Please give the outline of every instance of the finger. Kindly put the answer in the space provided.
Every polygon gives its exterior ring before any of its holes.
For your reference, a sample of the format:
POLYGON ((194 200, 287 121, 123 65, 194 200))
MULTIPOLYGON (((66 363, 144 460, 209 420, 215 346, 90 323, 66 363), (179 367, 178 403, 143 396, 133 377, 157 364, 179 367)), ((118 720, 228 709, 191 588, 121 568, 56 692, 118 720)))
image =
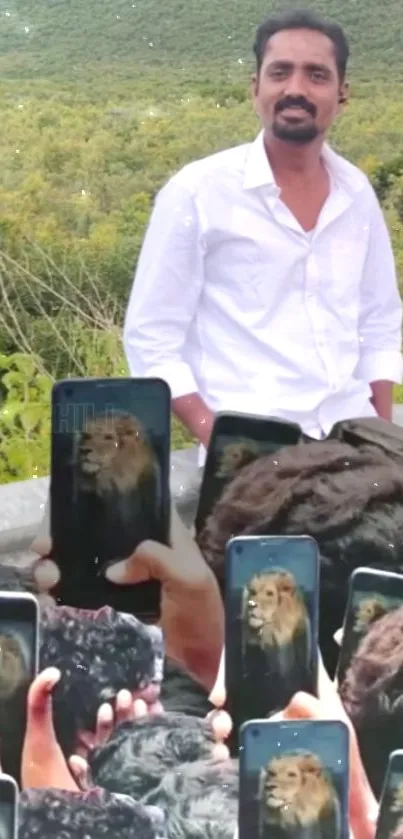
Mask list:
POLYGON ((165 712, 164 707, 162 703, 158 701, 159 702, 153 703, 154 704, 148 706, 148 711, 150 715, 159 716, 159 715, 163 715, 165 712))
POLYGON ((221 655, 218 672, 214 686, 209 696, 209 701, 217 708, 222 708, 226 701, 225 678, 225 649, 223 649, 221 655))
POLYGON ((109 566, 104 573, 107 580, 117 585, 133 585, 149 581, 152 577, 151 571, 147 557, 140 556, 137 549, 133 555, 126 559, 109 566))
POLYGON ((149 710, 147 705, 144 701, 140 699, 136 699, 133 704, 133 715, 135 720, 143 718, 149 714, 149 710))
POLYGON ((55 563, 49 559, 40 559, 35 562, 33 568, 33 573, 39 592, 46 593, 52 589, 60 580, 60 572, 55 563))
POLYGON ((77 755, 72 755, 68 761, 68 765, 74 779, 82 791, 85 791, 89 789, 89 767, 87 761, 83 758, 77 755))
POLYGON ((50 667, 40 673, 31 684, 28 694, 27 703, 27 724, 34 723, 43 727, 48 727, 54 734, 52 712, 52 691, 61 678, 61 672, 56 668, 50 667))
POLYGON ((35 537, 30 545, 30 549, 42 557, 47 557, 51 555, 52 547, 52 543, 51 538, 47 535, 43 534, 35 537))
POLYGON ((112 707, 109 703, 105 703, 99 707, 97 715, 95 741, 95 746, 101 746, 109 740, 114 728, 114 716, 112 707))
POLYGON ((115 724, 116 726, 133 719, 133 701, 131 693, 127 690, 122 690, 117 694, 115 708, 115 724))
POLYGON ((231 717, 226 711, 218 710, 214 710, 208 714, 206 719, 210 722, 215 740, 218 742, 222 742, 228 738, 232 730, 233 725, 231 717))
POLYGON ((212 755, 212 759, 214 763, 226 762, 230 756, 229 748, 222 743, 217 743, 213 746, 212 755))

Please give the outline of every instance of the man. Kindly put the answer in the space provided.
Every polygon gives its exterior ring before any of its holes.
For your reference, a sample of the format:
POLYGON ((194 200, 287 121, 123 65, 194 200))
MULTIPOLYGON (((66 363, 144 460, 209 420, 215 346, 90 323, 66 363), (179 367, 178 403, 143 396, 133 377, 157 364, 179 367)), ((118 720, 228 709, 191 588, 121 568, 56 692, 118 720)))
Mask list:
POLYGON ((378 201, 365 175, 323 143, 326 134, 349 96, 345 72, 350 49, 341 28, 307 11, 287 12, 260 25, 254 47, 257 65, 252 84, 254 107, 263 129, 255 141, 189 164, 171 178, 158 195, 141 254, 127 312, 123 338, 132 376, 161 376, 171 387, 174 412, 203 445, 207 447, 216 411, 233 411, 275 416, 298 423, 309 436, 322 439, 338 420, 375 415, 391 420, 393 383, 401 381, 401 308, 390 241, 378 201))

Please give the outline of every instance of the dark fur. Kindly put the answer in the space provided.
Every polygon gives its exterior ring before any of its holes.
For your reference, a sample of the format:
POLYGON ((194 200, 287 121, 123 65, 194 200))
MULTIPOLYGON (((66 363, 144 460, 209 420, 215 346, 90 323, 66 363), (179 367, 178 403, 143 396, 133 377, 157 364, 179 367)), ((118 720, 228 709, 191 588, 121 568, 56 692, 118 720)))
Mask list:
POLYGON ((73 753, 76 735, 80 729, 95 730, 97 711, 103 702, 113 700, 120 689, 133 691, 154 681, 156 655, 161 661, 162 651, 162 632, 155 627, 147 627, 132 616, 118 613, 108 606, 96 613, 61 607, 47 610, 42 614, 41 626, 40 669, 50 666, 56 666, 62 671, 62 678, 54 692, 54 719, 59 740, 65 754, 73 753))
POLYGON ((53 789, 45 790, 26 790, 20 795, 18 839, 90 839, 111 839, 116 836, 120 839, 159 839, 163 834, 157 820, 162 821, 162 815, 156 813, 126 797, 115 796, 101 789, 94 790, 87 794, 68 793, 53 789))
POLYGON ((166 713, 166 714, 138 720, 120 725, 114 732, 108 742, 90 754, 90 769, 95 783, 113 792, 118 792, 130 795, 137 799, 147 794, 157 786, 167 772, 182 764, 210 758, 214 740, 211 726, 208 721, 182 714, 166 713))

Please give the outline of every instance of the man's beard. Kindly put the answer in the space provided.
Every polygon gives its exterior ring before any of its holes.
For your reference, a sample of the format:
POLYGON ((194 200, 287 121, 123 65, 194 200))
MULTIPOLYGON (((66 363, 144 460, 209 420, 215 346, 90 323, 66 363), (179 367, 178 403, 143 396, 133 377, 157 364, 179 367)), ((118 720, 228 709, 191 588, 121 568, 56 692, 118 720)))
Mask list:
POLYGON ((310 143, 315 140, 319 133, 319 129, 315 124, 307 125, 288 125, 279 123, 275 120, 272 127, 272 133, 276 138, 288 143, 298 145, 302 145, 310 143))

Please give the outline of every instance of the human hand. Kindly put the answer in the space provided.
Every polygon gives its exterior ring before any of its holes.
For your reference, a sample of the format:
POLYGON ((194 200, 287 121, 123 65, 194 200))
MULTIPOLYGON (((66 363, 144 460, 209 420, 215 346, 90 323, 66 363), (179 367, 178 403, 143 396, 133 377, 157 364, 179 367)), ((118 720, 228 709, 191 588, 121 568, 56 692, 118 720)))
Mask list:
POLYGON ((224 612, 218 584, 191 535, 180 519, 174 508, 171 523, 171 548, 150 540, 142 543, 129 559, 108 567, 105 577, 115 585, 131 585, 154 579, 161 583, 161 625, 164 632, 167 655, 180 664, 210 691, 214 683, 224 639, 224 612))

